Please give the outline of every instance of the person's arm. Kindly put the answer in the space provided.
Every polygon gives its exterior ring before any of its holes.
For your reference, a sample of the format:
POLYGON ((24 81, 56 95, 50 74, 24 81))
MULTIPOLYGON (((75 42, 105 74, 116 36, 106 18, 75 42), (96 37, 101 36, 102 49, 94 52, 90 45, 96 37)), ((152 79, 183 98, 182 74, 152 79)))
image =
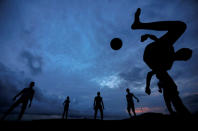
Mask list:
POLYGON ((63 103, 64 106, 66 102, 66 99, 63 103))
POLYGON ((94 101, 96 101, 94 97, 94 100, 93 109, 95 109, 95 106, 96 102, 94 101))
POLYGON ((145 91, 149 96, 151 93, 150 86, 150 82, 152 77, 155 73, 153 71, 149 71, 151 72, 148 72, 146 82, 146 86, 145 91))
POLYGON ((141 38, 141 42, 143 42, 149 38, 155 41, 159 40, 156 36, 149 34, 144 34, 146 35, 142 35, 141 38))
POLYGON ((102 99, 101 104, 102 102, 102 107, 104 110, 104 104, 102 99))
POLYGON ((155 41, 159 40, 156 36, 149 34, 149 38, 155 41))
POLYGON ((30 100, 29 109, 31 106, 34 95, 34 92, 33 90, 31 97, 30 96, 30 100))
POLYGON ((134 98, 138 101, 136 102, 139 102, 139 99, 134 95, 133 94, 134 98))
POLYGON ((17 97, 21 95, 24 91, 24 89, 16 95, 13 99, 15 101, 17 97))

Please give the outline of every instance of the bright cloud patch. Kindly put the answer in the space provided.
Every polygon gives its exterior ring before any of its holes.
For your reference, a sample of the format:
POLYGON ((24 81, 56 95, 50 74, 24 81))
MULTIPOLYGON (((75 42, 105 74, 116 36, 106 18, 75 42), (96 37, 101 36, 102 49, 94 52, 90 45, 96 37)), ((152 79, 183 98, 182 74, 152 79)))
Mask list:
POLYGON ((105 88, 103 87, 114 88, 119 88, 121 84, 122 85, 125 81, 126 82, 124 79, 117 75, 110 75, 110 76, 102 78, 103 79, 97 79, 93 80, 95 81, 101 86, 99 87, 105 88))
MULTIPOLYGON (((140 114, 150 112, 155 112, 160 113, 165 109, 162 107, 137 107, 136 110, 135 110, 137 114, 140 114)), ((128 113, 127 109, 126 112, 127 113, 128 113)), ((131 113, 133 114, 132 110, 131 113)))

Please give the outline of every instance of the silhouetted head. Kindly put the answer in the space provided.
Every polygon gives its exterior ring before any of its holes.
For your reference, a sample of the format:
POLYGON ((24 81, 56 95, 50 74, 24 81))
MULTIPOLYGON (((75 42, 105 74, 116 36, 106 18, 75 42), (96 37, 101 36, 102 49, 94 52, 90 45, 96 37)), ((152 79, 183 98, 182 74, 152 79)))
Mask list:
POLYGON ((36 83, 32 81, 30 84, 30 88, 32 88, 35 84, 36 83))
POLYGON ((67 97, 68 101, 70 99, 68 95, 67 97))
POLYGON ((129 93, 130 91, 129 87, 128 89, 127 87, 126 92, 129 93))
POLYGON ((100 96, 100 92, 97 92, 97 95, 100 96))

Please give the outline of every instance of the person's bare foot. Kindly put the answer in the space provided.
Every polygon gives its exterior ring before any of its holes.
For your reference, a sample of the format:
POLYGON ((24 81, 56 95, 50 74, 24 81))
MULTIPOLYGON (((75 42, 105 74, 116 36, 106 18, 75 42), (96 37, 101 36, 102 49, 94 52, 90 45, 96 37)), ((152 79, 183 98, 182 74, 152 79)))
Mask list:
POLYGON ((142 9, 138 8, 135 14, 134 22, 131 27, 132 29, 136 29, 138 25, 139 23, 140 25, 139 15, 140 17, 141 10, 142 9))

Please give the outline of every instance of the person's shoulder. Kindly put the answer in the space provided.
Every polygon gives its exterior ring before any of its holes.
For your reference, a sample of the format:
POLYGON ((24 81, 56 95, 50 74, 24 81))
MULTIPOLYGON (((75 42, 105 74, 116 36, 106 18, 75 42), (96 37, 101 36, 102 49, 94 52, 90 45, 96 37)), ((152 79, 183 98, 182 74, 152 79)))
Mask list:
POLYGON ((35 90, 31 88, 28 90, 31 90, 32 93, 35 93, 35 90))
POLYGON ((28 88, 24 88, 23 91, 30 89, 28 88))
POLYGON ((28 88, 29 90, 34 91, 36 91, 32 88, 28 88))
POLYGON ((134 96, 133 92, 132 94, 131 92, 130 95, 134 96))

